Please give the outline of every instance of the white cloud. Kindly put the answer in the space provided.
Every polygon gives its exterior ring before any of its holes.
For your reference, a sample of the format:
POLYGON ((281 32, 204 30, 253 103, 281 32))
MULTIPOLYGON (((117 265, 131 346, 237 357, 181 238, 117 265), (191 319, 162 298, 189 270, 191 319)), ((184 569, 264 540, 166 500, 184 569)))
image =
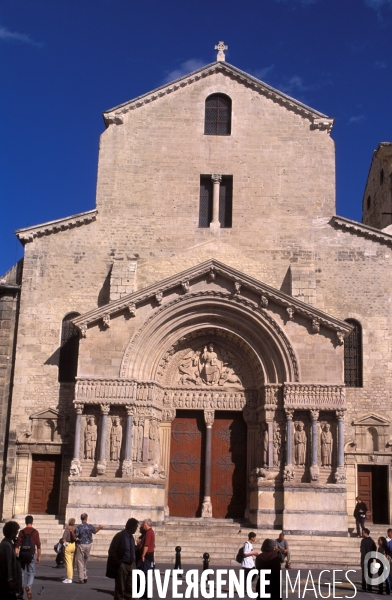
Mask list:
POLYGON ((249 70, 248 72, 252 75, 258 79, 263 80, 267 75, 269 73, 275 68, 275 64, 273 64, 269 66, 264 68, 253 70, 249 70))
POLYGON ((12 32, 5 27, 0 25, 0 41, 11 42, 15 42, 24 43, 38 47, 42 47, 42 43, 35 42, 30 36, 31 35, 24 34, 17 32, 12 32))
POLYGON ((383 14, 382 15, 381 9, 385 7, 390 7, 388 8, 392 9, 392 0, 364 0, 365 5, 370 8, 374 9, 376 11, 377 17, 380 23, 384 24, 385 20, 383 14))
POLYGON ((281 84, 278 88, 287 93, 296 92, 302 92, 314 90, 319 89, 320 85, 318 84, 305 84, 302 77, 295 75, 289 79, 286 83, 281 84))
POLYGON ((350 123, 358 123, 365 119, 365 116, 363 115, 357 115, 359 116, 354 116, 350 117, 349 122, 350 123))
POLYGON ((180 64, 178 68, 171 71, 166 75, 164 79, 164 84, 180 78, 184 76, 205 66, 205 62, 201 60, 197 59, 190 59, 180 64))

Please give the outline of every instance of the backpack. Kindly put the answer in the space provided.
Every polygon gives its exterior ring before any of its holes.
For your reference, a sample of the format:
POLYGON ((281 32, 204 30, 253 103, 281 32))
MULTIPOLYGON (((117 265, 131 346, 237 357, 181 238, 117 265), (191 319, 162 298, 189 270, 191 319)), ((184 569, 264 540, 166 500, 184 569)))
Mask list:
POLYGON ((244 546, 241 546, 238 551, 235 558, 236 562, 241 564, 243 562, 244 558, 244 546))
POLYGON ((32 541, 31 538, 36 529, 32 528, 31 532, 29 534, 23 531, 22 532, 22 540, 21 545, 19 551, 19 557, 20 561, 24 564, 30 564, 34 558, 35 552, 35 546, 32 541))

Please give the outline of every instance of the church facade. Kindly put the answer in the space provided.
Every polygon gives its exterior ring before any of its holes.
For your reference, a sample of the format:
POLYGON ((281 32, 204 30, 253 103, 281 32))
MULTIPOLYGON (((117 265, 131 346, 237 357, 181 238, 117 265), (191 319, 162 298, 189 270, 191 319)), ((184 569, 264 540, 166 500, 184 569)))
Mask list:
POLYGON ((26 248, 20 280, 2 279, 4 289, 19 289, 18 318, 7 330, 15 345, 10 416, 3 433, 6 439, 2 496, 3 518, 27 512, 74 516, 85 508, 91 521, 121 526, 131 516, 162 522, 169 516, 210 519, 227 518, 243 520, 259 528, 346 535, 358 493, 366 500, 373 523, 390 523, 391 452, 392 327, 390 294, 392 234, 335 215, 335 152, 331 132, 333 120, 226 63, 221 49, 216 62, 103 114, 106 127, 100 142, 96 209, 15 232, 26 248))

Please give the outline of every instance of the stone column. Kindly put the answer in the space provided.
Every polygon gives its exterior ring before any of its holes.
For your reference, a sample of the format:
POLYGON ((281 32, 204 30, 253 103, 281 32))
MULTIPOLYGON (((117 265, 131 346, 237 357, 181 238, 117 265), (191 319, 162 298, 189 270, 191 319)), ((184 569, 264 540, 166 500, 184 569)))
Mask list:
POLYGON ((213 208, 212 221, 210 227, 212 226, 218 228, 220 227, 219 216, 219 203, 220 183, 222 179, 222 176, 218 174, 215 174, 211 176, 213 183, 213 208))
POLYGON ((292 421, 294 412, 294 408, 285 408, 287 423, 286 449, 286 465, 284 471, 284 481, 290 481, 294 479, 294 472, 292 452, 293 436, 293 425, 292 421))
POLYGON ((108 415, 110 411, 110 404, 101 404, 100 406, 102 415, 102 419, 101 423, 99 445, 99 451, 97 467, 97 471, 98 475, 104 475, 106 471, 106 455, 107 433, 107 425, 108 415))
POLYGON ((310 411, 312 422, 312 444, 311 463, 310 472, 312 481, 318 481, 319 477, 318 454, 318 424, 319 410, 315 409, 310 409, 310 411))
POLYGON ((273 438, 274 434, 273 429, 273 423, 272 419, 267 421, 268 433, 268 458, 267 465, 268 463, 268 468, 270 471, 273 467, 273 453, 274 449, 273 444, 273 438))
POLYGON ((126 405, 127 418, 126 425, 126 432, 125 449, 124 458, 122 466, 122 477, 125 478, 132 476, 132 437, 133 417, 133 413, 134 407, 131 405, 126 405))
POLYGON ((211 467, 212 445, 212 427, 214 420, 214 410, 210 411, 204 411, 204 417, 206 425, 206 435, 205 458, 205 478, 204 495, 202 507, 202 518, 212 518, 212 506, 210 493, 211 487, 211 467))
POLYGON ((84 406, 83 404, 75 404, 76 414, 75 434, 74 441, 74 455, 71 464, 70 471, 70 475, 74 477, 82 475, 82 467, 80 461, 80 455, 81 433, 81 422, 84 406))
POLYGON ((344 411, 345 410, 341 409, 336 411, 336 415, 338 422, 338 442, 337 449, 338 449, 337 456, 337 467, 335 475, 335 482, 338 484, 346 484, 347 478, 346 471, 344 465, 344 411))
POLYGON ((160 447, 161 465, 165 472, 166 477, 165 488, 165 516, 169 516, 168 499, 169 474, 170 464, 171 427, 171 425, 176 415, 176 409, 164 409, 162 416, 162 421, 160 424, 160 447))

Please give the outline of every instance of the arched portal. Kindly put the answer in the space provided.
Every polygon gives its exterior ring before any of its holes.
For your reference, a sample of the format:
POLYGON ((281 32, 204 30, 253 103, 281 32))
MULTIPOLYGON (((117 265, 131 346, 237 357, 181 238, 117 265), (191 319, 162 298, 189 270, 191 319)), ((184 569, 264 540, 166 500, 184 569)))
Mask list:
MULTIPOLYGON (((121 368, 121 377, 144 382, 154 382, 162 398, 162 419, 160 430, 161 461, 168 476, 166 489, 168 508, 172 516, 192 517, 203 516, 241 518, 245 516, 249 498, 247 487, 251 470, 258 464, 262 464, 261 448, 277 439, 276 433, 265 424, 262 412, 267 392, 277 405, 282 382, 298 381, 299 373, 295 354, 286 336, 273 317, 254 303, 212 293, 191 294, 179 301, 169 302, 154 313, 134 335, 125 353, 121 368)), ((280 458, 278 447, 276 454, 278 462, 280 458)))

